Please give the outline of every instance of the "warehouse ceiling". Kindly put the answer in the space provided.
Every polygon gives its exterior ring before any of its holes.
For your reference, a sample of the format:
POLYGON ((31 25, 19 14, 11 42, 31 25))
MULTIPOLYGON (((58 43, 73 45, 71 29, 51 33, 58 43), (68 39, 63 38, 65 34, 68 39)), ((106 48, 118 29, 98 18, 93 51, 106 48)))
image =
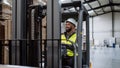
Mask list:
MULTIPOLYGON (((108 13, 113 12, 120 12, 120 0, 61 0, 60 4, 61 3, 64 4, 65 3, 69 3, 82 1, 84 5, 84 6, 88 12, 90 16, 97 16, 108 13)), ((67 8, 63 8, 67 10, 63 10, 62 8, 63 12, 75 12, 80 9, 78 7, 74 8, 75 7, 71 7, 67 8)), ((4 3, 10 5, 11 7, 12 3, 12 0, 3 0, 4 3)), ((47 0, 35 0, 40 2, 44 1, 42 2, 47 2, 47 0)))
POLYGON ((87 9, 89 14, 91 15, 89 16, 97 16, 101 15, 112 12, 120 12, 120 0, 93 0, 92 2, 86 3, 88 2, 84 0, 84 5, 86 9, 87 9))
MULTIPOLYGON (((101 15, 112 12, 120 12, 120 0, 82 0, 84 6, 88 12, 90 16, 97 16, 101 15)), ((61 0, 63 4, 64 3, 68 3, 77 1, 81 1, 79 0, 61 0)), ((74 9, 75 12, 75 9, 71 8, 70 7, 69 12, 70 10, 71 9, 72 12, 74 9), (72 10, 72 9, 73 9, 73 10, 72 10)))

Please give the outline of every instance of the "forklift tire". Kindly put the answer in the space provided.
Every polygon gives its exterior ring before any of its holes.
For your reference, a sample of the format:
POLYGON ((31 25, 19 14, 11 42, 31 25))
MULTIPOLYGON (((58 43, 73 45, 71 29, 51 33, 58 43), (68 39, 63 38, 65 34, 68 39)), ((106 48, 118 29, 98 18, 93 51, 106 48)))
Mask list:
POLYGON ((72 68, 69 66, 65 66, 62 68, 72 68))

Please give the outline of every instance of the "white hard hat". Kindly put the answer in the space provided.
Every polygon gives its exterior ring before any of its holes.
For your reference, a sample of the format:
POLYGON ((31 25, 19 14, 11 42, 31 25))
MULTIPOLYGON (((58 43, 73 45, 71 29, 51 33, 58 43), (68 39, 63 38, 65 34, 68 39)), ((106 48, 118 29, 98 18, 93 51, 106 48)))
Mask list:
POLYGON ((66 21, 70 22, 76 26, 77 26, 77 24, 76 20, 72 18, 69 18, 65 21, 68 22, 66 21))

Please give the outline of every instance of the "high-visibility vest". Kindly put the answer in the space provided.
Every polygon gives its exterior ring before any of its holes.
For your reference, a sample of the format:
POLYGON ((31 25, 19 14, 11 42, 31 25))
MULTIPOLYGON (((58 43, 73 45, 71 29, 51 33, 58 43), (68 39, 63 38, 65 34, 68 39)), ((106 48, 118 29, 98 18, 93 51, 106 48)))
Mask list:
MULTIPOLYGON (((76 33, 75 33, 71 35, 68 39, 67 41, 65 34, 62 34, 61 37, 61 43, 63 44, 67 44, 71 46, 72 44, 76 42, 76 33), (70 41, 71 41, 71 42, 70 43, 70 41)), ((74 56, 74 52, 72 50, 68 49, 67 50, 67 56, 74 56)))

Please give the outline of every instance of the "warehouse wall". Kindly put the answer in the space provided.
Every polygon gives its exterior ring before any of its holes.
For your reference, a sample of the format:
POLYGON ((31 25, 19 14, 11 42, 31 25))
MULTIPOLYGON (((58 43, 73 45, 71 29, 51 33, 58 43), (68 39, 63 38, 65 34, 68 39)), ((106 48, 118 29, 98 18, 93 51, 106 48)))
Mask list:
POLYGON ((93 38, 93 18, 89 18, 89 28, 90 40, 90 45, 94 45, 93 38))
POLYGON ((114 26, 115 31, 116 43, 120 45, 120 13, 117 13, 116 11, 115 16, 115 22, 114 20, 115 24, 115 28, 114 26))
MULTIPOLYGON (((103 41, 104 39, 108 39, 112 38, 112 13, 110 13, 102 15, 98 16, 92 18, 94 19, 90 18, 90 40, 93 40, 94 37, 94 44, 102 44, 103 46, 103 41), (93 38, 92 36, 93 33, 93 38), (93 31, 92 29, 93 27, 93 31)), ((114 23, 115 24, 114 27, 115 35, 117 44, 119 44, 120 46, 120 26, 119 28, 120 22, 120 13, 114 13, 114 18, 115 16, 114 20, 115 18, 114 23)))

